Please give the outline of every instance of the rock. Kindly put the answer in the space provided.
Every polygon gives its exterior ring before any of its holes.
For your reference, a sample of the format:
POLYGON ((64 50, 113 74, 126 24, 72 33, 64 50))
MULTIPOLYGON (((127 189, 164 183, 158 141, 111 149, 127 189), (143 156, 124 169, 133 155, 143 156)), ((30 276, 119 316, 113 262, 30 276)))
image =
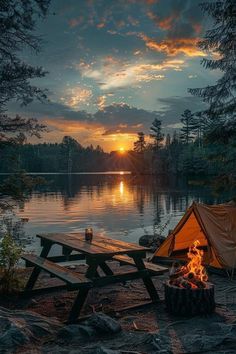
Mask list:
POLYGON ((0 307, 0 343, 1 353, 13 353, 19 349, 22 346, 30 342, 34 342, 38 339, 53 337, 56 335, 57 331, 61 328, 61 324, 56 320, 52 318, 48 318, 28 311, 22 311, 10 310, 0 307))
POLYGON ((81 335, 88 337, 92 337, 96 335, 97 334, 96 330, 92 327, 87 325, 80 325, 79 328, 81 335))
POLYGON ((90 340, 90 338, 94 338, 97 334, 95 330, 91 327, 86 325, 79 325, 73 324, 75 325, 67 325, 62 328, 59 331, 57 337, 60 343, 64 342, 65 343, 71 343, 76 344, 74 343, 79 343, 81 344, 82 342, 90 340))
POLYGON ((164 242, 166 238, 164 236, 158 235, 150 235, 146 234, 146 235, 141 236, 139 240, 139 245, 143 246, 148 247, 154 248, 155 250, 164 242))
POLYGON ((121 327, 119 323, 119 322, 108 316, 102 313, 95 313, 86 321, 86 325, 87 325, 93 328, 99 334, 115 334, 121 331, 121 327))
POLYGON ((67 325, 61 328, 58 332, 58 339, 62 340, 63 341, 71 340, 72 338, 77 337, 81 335, 80 328, 80 326, 75 324, 76 325, 71 324, 73 325, 67 325))
POLYGON ((99 348, 95 348, 94 354, 120 354, 121 352, 116 350, 112 350, 104 347, 97 347, 99 348))

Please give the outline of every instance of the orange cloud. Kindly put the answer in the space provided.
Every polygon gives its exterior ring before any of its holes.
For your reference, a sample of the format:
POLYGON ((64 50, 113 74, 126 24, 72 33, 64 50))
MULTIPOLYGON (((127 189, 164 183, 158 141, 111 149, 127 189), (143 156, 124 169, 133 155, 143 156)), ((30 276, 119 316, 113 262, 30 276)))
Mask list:
POLYGON ((65 135, 69 135, 79 141, 83 146, 87 146, 91 144, 95 146, 99 144, 103 147, 105 151, 118 150, 121 145, 125 150, 129 150, 133 147, 133 143, 136 139, 136 133, 131 133, 121 132, 125 128, 125 124, 120 124, 120 132, 119 130, 111 132, 111 134, 106 134, 106 128, 102 125, 98 123, 94 122, 85 122, 70 120, 65 120, 60 117, 56 119, 44 119, 43 121, 48 127, 50 131, 45 134, 44 139, 46 141, 53 142, 60 142, 65 135))
POLYGON ((190 57, 205 56, 205 52, 204 54, 197 46, 199 39, 197 38, 183 38, 167 39, 160 42, 158 42, 154 40, 143 34, 140 36, 144 41, 147 47, 152 50, 159 52, 164 52, 169 56, 175 56, 179 54, 184 54, 190 57))
POLYGON ((169 16, 163 19, 161 19, 151 11, 148 11, 147 13, 148 17, 156 23, 161 29, 166 30, 170 30, 175 20, 176 21, 178 19, 179 15, 177 12, 175 12, 169 16))

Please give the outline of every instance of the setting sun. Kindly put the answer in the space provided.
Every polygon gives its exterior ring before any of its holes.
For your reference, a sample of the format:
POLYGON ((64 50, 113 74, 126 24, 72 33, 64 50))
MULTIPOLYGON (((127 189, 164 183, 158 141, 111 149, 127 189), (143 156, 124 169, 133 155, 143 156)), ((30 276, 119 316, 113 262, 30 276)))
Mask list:
POLYGON ((119 150, 120 153, 125 153, 125 151, 124 147, 120 147, 119 150))

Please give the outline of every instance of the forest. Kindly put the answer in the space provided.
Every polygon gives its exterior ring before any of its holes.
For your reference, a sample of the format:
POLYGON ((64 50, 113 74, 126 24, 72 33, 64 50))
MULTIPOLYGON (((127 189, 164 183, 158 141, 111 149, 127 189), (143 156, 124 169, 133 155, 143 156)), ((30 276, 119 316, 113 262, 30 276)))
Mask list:
POLYGON ((215 176, 220 177, 222 183, 234 183, 233 179, 236 172, 235 162, 236 150, 236 136, 223 131, 222 125, 219 137, 217 131, 213 132, 208 119, 199 118, 199 114, 194 114, 189 110, 185 110, 180 119, 182 127, 179 131, 175 131, 172 135, 163 133, 161 120, 156 119, 150 128, 150 135, 146 135, 142 132, 137 132, 137 139, 134 143, 133 150, 123 152, 115 151, 106 154, 100 146, 93 147, 92 145, 85 147, 73 138, 66 135, 60 143, 49 143, 5 145, 1 150, 1 157, 0 172, 9 173, 18 170, 25 170, 29 172, 54 173, 95 172, 127 170, 135 174, 174 175, 196 176, 200 177, 215 176))

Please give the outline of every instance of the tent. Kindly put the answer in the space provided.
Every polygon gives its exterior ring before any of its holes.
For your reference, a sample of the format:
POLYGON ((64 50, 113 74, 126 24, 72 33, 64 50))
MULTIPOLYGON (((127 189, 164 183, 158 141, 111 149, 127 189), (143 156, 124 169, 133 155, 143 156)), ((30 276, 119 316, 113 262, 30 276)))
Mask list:
POLYGON ((167 258, 183 260, 187 260, 187 252, 190 245, 192 245, 195 240, 199 240, 200 242, 199 248, 204 251, 204 264, 218 268, 236 268, 236 203, 232 202, 216 205, 207 205, 194 202, 186 212, 175 228, 154 254, 153 261, 159 261, 167 258))

